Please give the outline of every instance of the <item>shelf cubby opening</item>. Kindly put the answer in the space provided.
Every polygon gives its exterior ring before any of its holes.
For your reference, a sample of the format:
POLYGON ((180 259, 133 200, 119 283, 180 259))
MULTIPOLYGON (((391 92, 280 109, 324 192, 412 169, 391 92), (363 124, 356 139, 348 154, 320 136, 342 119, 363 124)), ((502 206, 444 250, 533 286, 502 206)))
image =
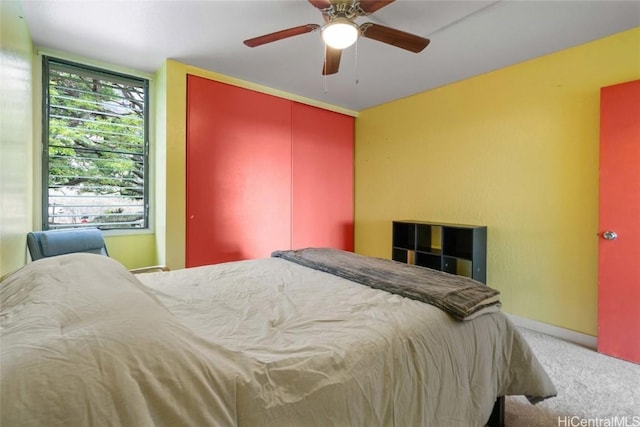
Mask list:
POLYGON ((440 253, 442 246, 442 228, 441 226, 426 224, 416 224, 416 250, 418 251, 436 253, 440 253))
POLYGON ((404 263, 408 263, 408 251, 404 249, 394 248, 392 250, 392 259, 395 261, 403 262, 404 263))
POLYGON ((449 228, 443 239, 443 253, 446 255, 455 255, 456 257, 470 259, 473 257, 473 229, 455 228, 449 228))
POLYGON ((473 273, 472 268, 472 261, 467 259, 445 256, 443 259, 443 271, 454 274, 471 278, 473 273))
POLYGON ((429 268, 437 270, 441 269, 441 256, 429 253, 419 252, 415 252, 415 265, 429 268))
POLYGON ((393 225, 393 248, 401 248, 411 250, 415 250, 415 224, 410 223, 394 222, 393 225))

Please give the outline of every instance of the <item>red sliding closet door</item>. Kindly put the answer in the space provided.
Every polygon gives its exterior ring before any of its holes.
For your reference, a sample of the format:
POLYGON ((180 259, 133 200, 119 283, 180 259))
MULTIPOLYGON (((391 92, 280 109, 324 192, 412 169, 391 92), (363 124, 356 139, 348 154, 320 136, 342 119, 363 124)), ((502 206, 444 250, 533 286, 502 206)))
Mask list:
POLYGON ((296 249, 310 246, 338 248, 353 251, 354 242, 353 215, 354 118, 340 114, 298 103, 293 103, 292 112, 292 209, 292 248, 296 249))
POLYGON ((291 101, 190 75, 187 82, 187 150, 186 267, 269 256, 274 249, 290 248, 291 184, 291 101))

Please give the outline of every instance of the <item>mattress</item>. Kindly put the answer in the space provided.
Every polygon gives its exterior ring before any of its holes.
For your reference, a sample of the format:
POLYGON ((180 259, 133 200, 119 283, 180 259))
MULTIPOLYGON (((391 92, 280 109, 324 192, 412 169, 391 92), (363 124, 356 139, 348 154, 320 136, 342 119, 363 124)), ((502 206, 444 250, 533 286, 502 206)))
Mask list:
POLYGON ((484 426, 497 395, 528 395, 533 402, 556 394, 556 389, 523 338, 500 310, 463 322, 433 306, 276 258, 268 258, 135 276, 111 258, 90 254, 73 254, 35 261, 4 280, 0 286, 2 425, 86 426, 90 425, 189 426, 484 426))

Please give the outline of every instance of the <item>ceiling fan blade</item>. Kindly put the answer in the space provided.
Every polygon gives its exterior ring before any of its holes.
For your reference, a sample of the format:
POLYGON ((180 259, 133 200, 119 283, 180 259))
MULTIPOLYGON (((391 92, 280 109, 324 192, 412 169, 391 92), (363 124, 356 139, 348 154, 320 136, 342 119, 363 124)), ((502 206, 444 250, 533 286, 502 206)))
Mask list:
POLYGON ((322 75, 328 75, 338 73, 340 62, 342 49, 335 49, 325 45, 325 62, 323 68, 322 75))
POLYGON ((291 37, 311 32, 321 27, 316 24, 307 24, 300 26, 291 28, 275 32, 250 39, 243 41, 244 44, 250 47, 254 47, 269 43, 291 37))
POLYGON ((331 18, 331 13, 333 10, 333 3, 329 0, 308 0, 308 2, 321 11, 323 18, 326 23, 330 22, 331 18))
POLYGON ((430 40, 416 35, 395 29, 377 24, 369 23, 360 25, 361 35, 364 37, 368 38, 392 45, 416 53, 421 52, 430 42, 430 40))
POLYGON ((359 6, 363 13, 364 11, 364 15, 368 15, 394 2, 396 0, 359 0, 359 6))
POLYGON ((331 2, 328 0, 309 0, 307 1, 315 7, 321 10, 326 9, 332 6, 331 2))

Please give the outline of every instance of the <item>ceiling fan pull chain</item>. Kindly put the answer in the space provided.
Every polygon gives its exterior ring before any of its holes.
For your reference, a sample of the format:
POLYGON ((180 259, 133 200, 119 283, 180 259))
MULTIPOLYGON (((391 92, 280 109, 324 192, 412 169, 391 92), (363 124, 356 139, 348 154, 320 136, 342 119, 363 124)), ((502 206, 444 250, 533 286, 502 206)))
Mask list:
POLYGON ((358 75, 358 40, 356 40, 355 45, 355 82, 356 86, 359 82, 358 75))
MULTIPOLYGON (((328 93, 327 80, 327 76, 324 72, 323 74, 323 82, 324 86, 323 93, 328 93)), ((326 49, 323 49, 324 55, 323 53, 324 59, 324 65, 326 69, 327 56, 326 51, 327 53, 326 49)))

